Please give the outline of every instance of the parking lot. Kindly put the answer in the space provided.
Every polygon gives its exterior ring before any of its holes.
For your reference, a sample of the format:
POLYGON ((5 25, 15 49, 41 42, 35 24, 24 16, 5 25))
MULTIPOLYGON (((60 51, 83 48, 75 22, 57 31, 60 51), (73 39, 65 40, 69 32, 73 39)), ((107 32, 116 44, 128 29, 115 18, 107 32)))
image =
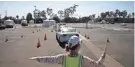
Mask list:
MULTIPOLYGON (((45 67, 43 66, 52 67, 61 67, 61 65, 55 64, 57 65, 53 64, 47 64, 41 63, 31 60, 29 60, 30 57, 37 56, 47 56, 55 55, 66 52, 61 48, 58 44, 55 37, 55 32, 51 32, 50 29, 50 28, 15 28, 17 29, 12 28, 14 29, 9 29, 1 30, 0 33, 0 67, 45 67), (37 47, 38 38, 40 39, 41 47, 37 48, 36 45, 37 47), (44 40, 44 36, 45 32, 47 36, 47 40, 45 42, 44 40), (9 41, 5 42, 6 38, 6 36, 8 40, 9 41), (23 36, 22 38, 20 37, 23 36), (39 30, 40 29, 40 32, 39 30), (37 31, 38 30, 38 33, 37 31)), ((82 47, 80 52, 85 55, 91 57, 93 59, 97 60, 97 59, 93 54, 87 47, 87 46, 82 43, 83 46, 82 47)))
MULTIPOLYGON (((61 53, 65 53, 65 50, 60 47, 57 42, 55 37, 56 33, 55 31, 51 32, 51 28, 43 28, 21 27, 20 25, 16 25, 16 29, 14 28, 2 30, 0 30, 0 67, 40 67, 45 67, 43 66, 52 67, 61 67, 61 65, 57 64, 53 64, 41 63, 31 60, 29 60, 30 57, 37 56, 47 56, 56 55, 61 53), (37 47, 38 38, 40 39, 41 47, 37 48, 36 45, 37 47), (47 36, 47 40, 44 41, 44 37, 45 33, 47 36), (5 41, 7 37, 8 41, 6 43, 5 41), (40 32, 39 30, 40 28, 40 32)), ((106 66, 107 67, 113 67, 113 64, 120 65, 117 67, 121 67, 125 66, 129 67, 133 67, 133 30, 129 31, 131 32, 125 31, 117 31, 105 29, 98 27, 88 29, 82 28, 78 26, 78 27, 79 28, 75 27, 80 33, 80 35, 83 40, 82 44, 81 42, 82 47, 81 48, 80 53, 89 57, 97 61, 102 51, 105 47, 106 42, 106 38, 109 37, 110 42, 107 50, 107 57, 105 62, 102 66, 102 67, 106 66), (85 35, 90 37, 90 39, 88 39, 84 37, 85 35), (109 63, 108 61, 109 59, 109 63)), ((71 24, 68 24, 68 26, 71 26, 71 24)), ((78 25, 73 24, 76 26, 78 25)))

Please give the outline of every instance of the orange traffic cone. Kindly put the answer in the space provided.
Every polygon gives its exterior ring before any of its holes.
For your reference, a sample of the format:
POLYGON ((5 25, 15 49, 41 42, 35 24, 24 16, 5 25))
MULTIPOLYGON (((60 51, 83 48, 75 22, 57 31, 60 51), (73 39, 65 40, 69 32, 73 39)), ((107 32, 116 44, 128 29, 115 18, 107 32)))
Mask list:
POLYGON ((86 35, 85 36, 86 38, 86 35))
POLYGON ((23 35, 21 35, 21 38, 23 38, 23 35))
POLYGON ((86 38, 89 39, 89 36, 86 38))
POLYGON ((47 40, 46 34, 45 32, 44 39, 45 40, 47 40))
POLYGON ((39 48, 41 46, 39 38, 38 39, 37 48, 39 48))
POLYGON ((107 42, 110 42, 109 39, 110 38, 107 38, 107 42))
POLYGON ((5 42, 9 41, 8 40, 7 36, 5 42))

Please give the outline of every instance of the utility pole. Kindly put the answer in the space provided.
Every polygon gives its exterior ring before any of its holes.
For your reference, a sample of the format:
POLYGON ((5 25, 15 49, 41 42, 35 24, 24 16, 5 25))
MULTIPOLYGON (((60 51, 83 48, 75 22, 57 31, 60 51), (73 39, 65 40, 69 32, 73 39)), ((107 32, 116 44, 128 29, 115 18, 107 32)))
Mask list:
POLYGON ((34 6, 35 8, 34 12, 35 24, 36 22, 35 14, 36 8, 36 6, 34 6))
POLYGON ((1 20, 1 15, 3 14, 0 14, 0 18, 1 20))
POLYGON ((5 16, 7 16, 7 10, 5 10, 5 16))

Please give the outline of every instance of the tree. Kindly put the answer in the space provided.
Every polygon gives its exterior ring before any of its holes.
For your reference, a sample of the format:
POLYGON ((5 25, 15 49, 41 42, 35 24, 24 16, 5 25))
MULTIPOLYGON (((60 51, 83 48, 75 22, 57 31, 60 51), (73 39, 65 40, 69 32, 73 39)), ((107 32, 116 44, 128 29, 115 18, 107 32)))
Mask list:
POLYGON ((49 8, 47 8, 47 11, 46 11, 49 16, 51 16, 53 12, 52 13, 53 9, 49 8))
POLYGON ((60 18, 61 20, 64 14, 64 11, 60 10, 58 12, 59 16, 60 14, 60 18))
POLYGON ((120 16, 120 10, 116 9, 115 12, 115 14, 120 16))
POLYGON ((85 24, 86 22, 86 28, 88 28, 88 22, 90 19, 90 17, 82 17, 82 20, 85 24))
POLYGON ((65 17, 64 20, 64 22, 69 23, 71 23, 71 17, 65 17))
POLYGON ((95 14, 92 15, 93 19, 95 18, 95 14))
POLYGON ((105 12, 106 19, 108 15, 109 18, 109 11, 105 12))
POLYGON ((123 18, 125 18, 127 15, 127 11, 125 9, 122 13, 123 18))
POLYGON ((23 15, 21 19, 24 20, 25 19, 23 15))
POLYGON ((132 15, 134 19, 134 11, 132 14, 132 15))
POLYGON ((102 19, 105 19, 106 15, 103 11, 101 14, 100 14, 102 19))
POLYGON ((76 13, 76 7, 80 5, 75 5, 74 3, 74 5, 70 7, 65 9, 64 12, 64 18, 72 16, 74 13, 75 11, 76 13))
POLYGON ((71 16, 71 18, 74 13, 75 11, 76 13, 76 7, 80 6, 75 4, 69 8, 70 14, 71 16))
POLYGON ((42 16, 44 20, 47 19, 46 15, 46 11, 44 10, 42 11, 41 11, 40 15, 42 16))
POLYGON ((16 16, 17 20, 19 17, 17 14, 16 16))
POLYGON ((9 18, 6 16, 2 19, 7 20, 9 18))
POLYGON ((33 19, 32 16, 31 12, 30 14, 29 12, 26 17, 28 24, 29 22, 29 21, 33 19))
POLYGON ((131 18, 132 16, 130 12, 128 15, 128 18, 131 18))
POLYGON ((54 16, 53 19, 54 21, 55 19, 56 23, 59 23, 60 22, 60 18, 58 16, 54 16))

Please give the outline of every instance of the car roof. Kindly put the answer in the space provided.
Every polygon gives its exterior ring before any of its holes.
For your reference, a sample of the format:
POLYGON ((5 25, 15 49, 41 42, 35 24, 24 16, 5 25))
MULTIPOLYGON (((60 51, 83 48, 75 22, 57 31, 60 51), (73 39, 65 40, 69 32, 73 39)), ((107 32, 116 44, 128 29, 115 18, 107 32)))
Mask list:
POLYGON ((61 27, 63 28, 59 28, 63 31, 72 30, 70 29, 75 30, 75 28, 69 27, 61 27))

